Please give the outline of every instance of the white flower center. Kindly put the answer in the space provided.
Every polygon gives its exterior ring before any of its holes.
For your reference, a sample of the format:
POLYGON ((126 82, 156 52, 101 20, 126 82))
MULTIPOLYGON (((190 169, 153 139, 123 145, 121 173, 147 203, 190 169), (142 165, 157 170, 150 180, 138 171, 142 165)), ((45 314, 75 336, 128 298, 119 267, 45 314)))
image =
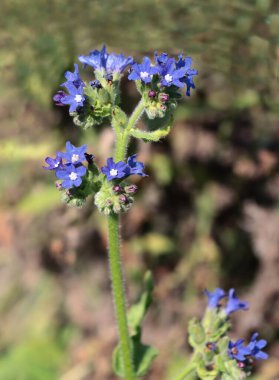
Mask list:
POLYGON ((81 102, 82 100, 82 95, 77 94, 76 96, 75 94, 75 98, 74 98, 77 103, 81 102))
POLYGON ((69 178, 73 181, 75 181, 78 177, 77 173, 73 172, 71 172, 69 176, 69 178))
POLYGON ((172 81, 173 77, 169 74, 168 73, 165 77, 166 82, 170 83, 172 81))
POLYGON ((78 161, 79 159, 79 155, 77 154, 73 154, 72 157, 71 161, 73 162, 71 163, 74 163, 78 161))
POLYGON ((110 171, 110 175, 112 176, 116 176, 118 173, 119 172, 115 169, 111 169, 110 171))
POLYGON ((54 167, 57 168, 59 166, 59 162, 55 163, 54 167))
POLYGON ((142 79, 146 79, 149 75, 149 73, 147 72, 140 72, 140 76, 142 79))

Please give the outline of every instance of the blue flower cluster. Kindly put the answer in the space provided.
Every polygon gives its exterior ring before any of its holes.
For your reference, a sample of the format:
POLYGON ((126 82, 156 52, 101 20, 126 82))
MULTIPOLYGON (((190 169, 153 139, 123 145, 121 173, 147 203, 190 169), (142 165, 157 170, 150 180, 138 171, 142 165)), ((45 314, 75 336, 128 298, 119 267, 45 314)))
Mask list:
POLYGON ((195 88, 193 77, 197 75, 198 71, 191 68, 192 62, 192 58, 188 57, 184 58, 182 54, 178 55, 178 61, 173 58, 169 57, 167 53, 163 53, 159 55, 155 52, 155 63, 156 64, 152 65, 151 61, 148 57, 144 57, 141 64, 134 63, 131 68, 132 70, 127 79, 134 80, 140 80, 144 83, 147 84, 151 82, 154 76, 157 77, 161 86, 166 87, 175 86, 173 87, 183 88, 186 84, 186 95, 190 97, 190 92, 191 88, 195 88))
MULTIPOLYGON (((192 58, 188 57, 183 58, 183 53, 179 55, 177 60, 168 56, 167 52, 159 55, 155 52, 155 62, 153 65, 148 57, 144 57, 142 63, 136 63, 131 55, 127 57, 123 54, 108 53, 105 45, 101 50, 93 50, 87 55, 79 55, 79 61, 84 64, 84 67, 89 66, 93 68, 98 79, 91 81, 88 85, 96 89, 102 88, 98 75, 110 82, 119 78, 126 68, 130 67, 130 73, 128 77, 131 80, 140 80, 145 84, 150 84, 154 80, 160 87, 167 88, 173 87, 176 88, 183 88, 186 84, 186 94, 190 97, 190 90, 195 88, 193 77, 197 75, 198 71, 191 68, 192 62, 192 58)), ((87 98, 86 86, 88 86, 80 77, 78 64, 74 64, 74 72, 68 71, 65 74, 66 81, 60 85, 66 89, 54 95, 53 100, 57 106, 69 105, 69 109, 70 113, 77 112, 84 106, 87 98)))
POLYGON ((261 350, 267 345, 267 341, 262 339, 258 340, 259 333, 254 333, 251 338, 250 342, 245 347, 244 343, 244 339, 239 339, 235 342, 230 341, 228 348, 228 354, 230 358, 234 359, 238 362, 240 367, 244 367, 249 364, 250 364, 253 359, 264 360, 268 358, 268 354, 261 350))
MULTIPOLYGON (((68 189, 74 187, 79 187, 82 183, 82 177, 86 174, 87 170, 85 166, 82 163, 86 161, 91 164, 95 156, 86 153, 87 146, 83 145, 80 147, 76 147, 67 140, 66 147, 66 152, 57 152, 55 158, 47 157, 45 160, 48 166, 42 167, 46 170, 54 171, 57 178, 62 180, 61 184, 63 188, 68 189)), ((107 165, 101 168, 101 172, 105 175, 107 180, 109 181, 126 178, 132 175, 139 175, 144 177, 147 176, 144 172, 144 164, 136 160, 136 153, 127 159, 127 163, 120 161, 115 163, 112 157, 107 159, 107 165)))
POLYGON ((136 175, 145 176, 147 175, 143 172, 144 168, 144 167, 143 163, 136 161, 136 154, 134 154, 127 159, 127 163, 120 161, 116 163, 114 161, 112 157, 108 158, 107 161, 107 165, 101 168, 102 173, 106 175, 107 180, 122 179, 126 178, 131 175, 136 175))
POLYGON ((55 171, 55 174, 58 179, 62 180, 61 184, 63 188, 68 189, 74 187, 79 187, 82 182, 82 177, 86 174, 87 170, 85 166, 81 163, 86 160, 86 152, 87 146, 76 147, 67 140, 66 147, 66 152, 57 152, 55 158, 47 157, 44 161, 49 165, 43 168, 47 170, 55 171))
POLYGON ((242 301, 236 296, 235 289, 230 289, 228 295, 228 296, 226 294, 224 290, 219 288, 217 288, 212 292, 207 291, 209 290, 205 290, 205 294, 207 295, 208 299, 208 307, 211 308, 219 308, 220 306, 220 302, 223 298, 228 297, 227 302, 227 303, 223 310, 226 315, 228 316, 234 312, 238 311, 239 310, 247 310, 248 308, 248 303, 242 301))
MULTIPOLYGON (((228 356, 233 359, 237 360, 239 367, 244 368, 254 359, 267 359, 268 355, 261 350, 268 344, 265 340, 257 340, 259 333, 254 333, 248 345, 244 345, 244 339, 239 339, 235 342, 229 341, 228 348, 228 356)), ((223 289, 217 288, 212 292, 205 290, 205 293, 208 298, 208 309, 221 309, 221 301, 227 296, 227 301, 222 310, 227 318, 229 316, 234 312, 241 310, 248 310, 248 302, 242 301, 237 297, 234 289, 230 289, 228 295, 226 293, 223 289)))

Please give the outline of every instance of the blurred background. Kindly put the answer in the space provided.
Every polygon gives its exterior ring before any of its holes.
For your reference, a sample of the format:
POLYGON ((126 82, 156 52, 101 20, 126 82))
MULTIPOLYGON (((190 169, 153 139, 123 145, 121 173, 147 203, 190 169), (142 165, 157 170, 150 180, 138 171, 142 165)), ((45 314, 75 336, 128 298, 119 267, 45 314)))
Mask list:
MULTIPOLYGON (((187 322, 191 317, 202 315, 206 302, 202 294, 204 288, 235 287, 242 298, 249 301, 251 311, 235 314, 232 337, 248 337, 257 329, 267 341, 270 359, 256 367, 253 380, 279 380, 279 163, 279 2, 270 0, 152 0, 101 1, 33 0, 1 0, 1 11, 0 158, 0 380, 112 380, 110 357, 117 338, 115 329, 107 265, 106 240, 106 223, 90 202, 81 210, 64 207, 54 184, 54 176, 43 171, 44 158, 63 148, 67 139, 76 144, 88 143, 89 151, 97 155, 100 165, 109 156, 113 137, 107 126, 84 132, 74 126, 65 108, 54 107, 52 100, 67 69, 72 70, 78 55, 107 44, 109 51, 123 52, 139 59, 156 51, 177 54, 183 51, 192 56, 199 75, 195 81, 197 89, 179 105, 173 130, 167 140, 154 144, 141 144, 132 148, 140 151, 139 159, 146 163, 149 178, 138 181, 139 191, 136 204, 122 219, 123 245, 129 301, 136 300, 141 289, 143 275, 148 268, 153 271, 156 283, 155 302, 144 324, 144 341, 157 347, 161 351, 147 380, 172 380, 175 373, 187 362, 190 352, 187 342, 187 322)), ((135 86, 125 78, 123 82, 123 107, 130 113, 138 99, 135 86)))

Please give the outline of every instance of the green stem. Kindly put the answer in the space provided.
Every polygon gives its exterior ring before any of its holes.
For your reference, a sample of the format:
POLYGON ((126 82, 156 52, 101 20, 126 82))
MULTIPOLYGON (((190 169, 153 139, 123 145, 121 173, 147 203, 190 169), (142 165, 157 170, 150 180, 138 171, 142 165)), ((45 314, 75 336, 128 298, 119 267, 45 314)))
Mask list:
POLYGON ((130 135, 130 131, 135 125, 138 120, 141 116, 143 112, 145 107, 143 99, 141 99, 130 117, 126 127, 122 134, 118 135, 116 143, 115 158, 115 162, 125 160, 126 153, 128 142, 130 135))
MULTIPOLYGON (((121 351, 123 363, 125 380, 134 380, 135 378, 133 363, 133 354, 131 341, 128 328, 126 306, 126 301, 124 285, 124 280, 122 270, 119 239, 119 215, 113 214, 108 216, 109 242, 109 256, 111 276, 113 297, 115 305, 115 310, 118 328, 121 351)), ((144 105, 143 100, 141 100, 130 117, 126 127, 122 134, 117 134, 117 137, 115 151, 115 161, 124 161, 129 138, 129 133, 136 123, 144 111, 144 105)))
POLYGON ((133 358, 131 341, 129 335, 126 311, 124 283, 121 262, 119 239, 119 219, 118 215, 115 214, 108 216, 109 242, 109 257, 111 276, 113 296, 115 305, 115 310, 118 327, 119 338, 124 370, 125 380, 134 380, 135 378, 133 366, 133 358))
POLYGON ((183 380, 194 371, 195 368, 194 367, 191 363, 190 365, 185 368, 185 370, 174 380, 183 380))

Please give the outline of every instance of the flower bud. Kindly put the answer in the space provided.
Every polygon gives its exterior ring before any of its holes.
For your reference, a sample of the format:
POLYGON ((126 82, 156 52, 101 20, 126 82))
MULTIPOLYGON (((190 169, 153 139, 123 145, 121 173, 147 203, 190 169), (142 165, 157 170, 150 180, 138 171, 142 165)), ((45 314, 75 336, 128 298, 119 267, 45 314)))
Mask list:
POLYGON ((159 96, 159 100, 164 103, 168 101, 169 99, 169 95, 165 93, 161 93, 159 96))
POLYGON ((91 164, 93 163, 94 155, 92 154, 85 153, 85 157, 88 163, 91 164))
POLYGON ((96 89, 102 88, 102 86, 99 80, 95 79, 97 80, 90 81, 89 83, 92 88, 98 88, 96 89))
POLYGON ((150 90, 148 93, 149 98, 153 98, 156 97, 156 92, 154 90, 150 90))
POLYGON ((61 191, 63 190, 62 184, 60 182, 56 182, 56 184, 55 185, 58 190, 61 191))
POLYGON ((136 193, 138 188, 137 186, 133 184, 133 185, 126 186, 124 189, 126 193, 131 194, 132 194, 136 193))
POLYGON ((123 204, 127 203, 128 199, 126 195, 122 194, 119 196, 119 199, 120 203, 124 203, 123 204))
POLYGON ((117 185, 113 186, 113 191, 117 194, 121 193, 122 191, 122 187, 120 185, 117 185))
POLYGON ((62 103, 62 99, 67 95, 64 91, 58 91, 53 97, 53 99, 55 103, 55 105, 60 106, 64 106, 66 105, 62 103))

